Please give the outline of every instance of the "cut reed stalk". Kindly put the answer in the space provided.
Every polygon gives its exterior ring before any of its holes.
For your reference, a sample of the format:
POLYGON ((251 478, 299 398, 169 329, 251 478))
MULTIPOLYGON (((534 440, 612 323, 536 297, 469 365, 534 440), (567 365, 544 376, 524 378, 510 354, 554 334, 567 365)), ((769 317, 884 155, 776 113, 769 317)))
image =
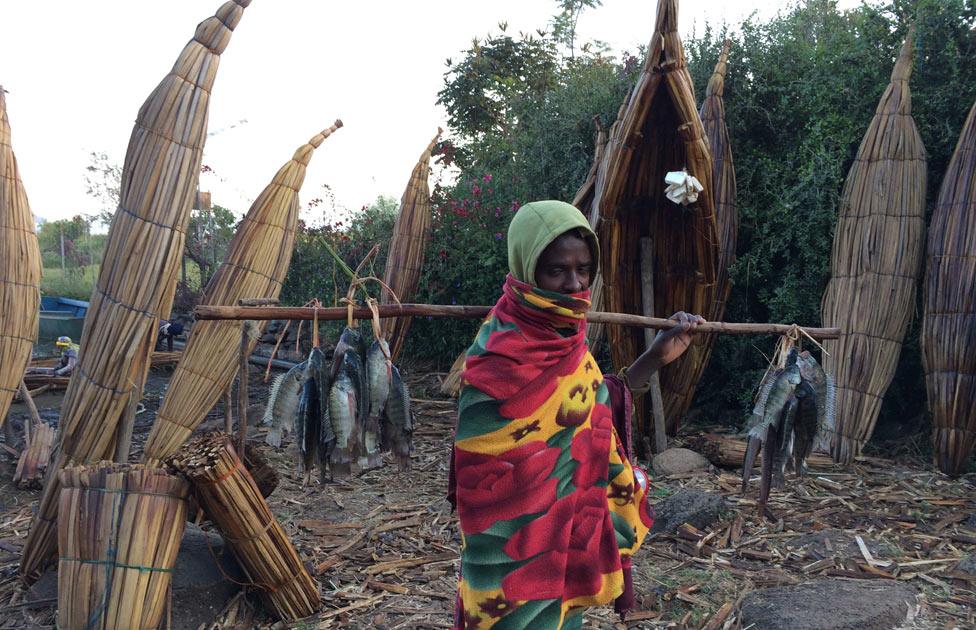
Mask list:
POLYGON ((924 290, 924 316, 920 338, 929 409, 933 419, 933 440, 936 463, 944 473, 955 476, 964 472, 976 443, 976 304, 976 162, 976 103, 969 113, 941 185, 939 196, 930 222, 924 290))
MULTIPOLYGON (((442 132, 440 128, 422 154, 413 170, 402 198, 385 266, 383 282, 401 302, 413 299, 417 289, 424 260, 424 251, 428 241, 431 218, 431 203, 428 182, 431 152, 438 141, 442 132)), ((392 359, 396 360, 404 345, 411 320, 406 317, 401 317, 382 322, 382 334, 388 341, 392 359)), ((381 291, 381 304, 394 303, 394 296, 384 287, 381 291)))
POLYGON ((832 252, 831 277, 822 301, 822 318, 825 325, 841 327, 844 332, 839 340, 825 342, 824 369, 836 379, 836 427, 827 427, 825 436, 830 436, 831 454, 838 463, 851 463, 872 434, 885 393, 895 373, 904 336, 914 312, 917 281, 923 253, 926 176, 926 154, 911 114, 910 76, 912 65, 912 34, 910 30, 885 91, 860 146, 844 186, 832 252))
POLYGON ((0 426, 4 423, 11 403, 30 360, 33 343, 37 336, 40 306, 41 257, 32 215, 13 149, 4 89, 0 85, 0 426))
MULTIPOLYGON (((299 212, 299 193, 312 155, 325 139, 342 126, 340 119, 298 149, 290 160, 284 164, 254 202, 237 230, 224 262, 208 283, 200 302, 205 305, 235 305, 243 298, 277 298, 289 266, 293 250, 299 212)), ((241 348, 241 325, 228 321, 197 321, 175 371, 144 450, 144 461, 160 461, 172 455, 188 438, 231 385, 240 368, 238 358, 241 348)), ((252 336, 245 349, 249 357, 265 324, 259 321, 256 336, 252 336)))
POLYGON ((67 467, 60 472, 61 486, 59 505, 58 545, 60 552, 58 575, 58 627, 67 630, 154 629, 159 627, 169 606, 171 579, 186 522, 189 482, 160 468, 102 462, 92 465, 67 467))
POLYGON ((195 438, 188 442, 172 460, 172 464, 191 480, 197 500, 207 516, 221 532, 252 583, 259 588, 279 617, 286 620, 299 619, 313 614, 320 604, 317 585, 307 571, 283 529, 275 518, 253 479, 244 466, 233 447, 231 435, 212 433, 195 438))
POLYGON ((40 488, 44 473, 48 466, 56 435, 55 429, 46 423, 34 423, 30 435, 18 460, 17 467, 12 481, 22 489, 40 488))
POLYGON ((60 486, 57 472, 67 465, 94 462, 107 457, 113 450, 117 429, 130 396, 140 397, 139 384, 144 382, 155 343, 159 319, 170 316, 190 212, 197 187, 207 129, 209 104, 219 59, 250 0, 225 1, 213 17, 201 22, 171 69, 141 107, 127 149, 120 188, 120 201, 108 234, 106 248, 82 334, 79 361, 62 404, 59 437, 38 509, 25 544, 19 572, 32 581, 56 549, 57 509, 60 486))

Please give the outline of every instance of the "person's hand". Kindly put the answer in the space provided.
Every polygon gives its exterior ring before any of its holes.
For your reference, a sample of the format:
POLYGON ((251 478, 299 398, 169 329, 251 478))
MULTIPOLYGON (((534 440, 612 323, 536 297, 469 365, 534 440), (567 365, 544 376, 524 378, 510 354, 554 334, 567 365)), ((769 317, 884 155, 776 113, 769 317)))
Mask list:
POLYGON ((668 318, 681 324, 659 332, 647 352, 654 356, 659 366, 667 365, 682 355, 690 344, 692 335, 699 324, 705 323, 705 319, 700 316, 679 311, 668 318))

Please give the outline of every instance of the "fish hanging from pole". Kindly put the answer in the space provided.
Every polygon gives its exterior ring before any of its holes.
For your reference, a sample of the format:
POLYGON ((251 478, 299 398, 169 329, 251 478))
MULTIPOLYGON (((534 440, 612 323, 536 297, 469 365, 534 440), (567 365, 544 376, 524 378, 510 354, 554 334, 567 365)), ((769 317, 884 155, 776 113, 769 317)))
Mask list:
POLYGON ((817 434, 833 414, 833 382, 808 351, 800 353, 792 347, 787 353, 784 367, 771 369, 764 378, 746 431, 748 440, 742 475, 742 493, 745 494, 756 458, 762 452, 761 476, 758 506, 760 513, 775 519, 767 506, 770 488, 774 486, 780 488, 784 487, 786 469, 790 468, 801 476, 805 471, 805 461, 811 452, 817 434))

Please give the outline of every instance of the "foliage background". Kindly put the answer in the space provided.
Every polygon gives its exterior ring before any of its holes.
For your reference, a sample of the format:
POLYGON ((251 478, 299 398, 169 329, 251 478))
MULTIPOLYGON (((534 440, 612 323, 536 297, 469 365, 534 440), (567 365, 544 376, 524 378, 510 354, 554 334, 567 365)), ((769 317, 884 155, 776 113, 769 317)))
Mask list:
MULTIPOLYGON (((725 37, 733 40, 724 100, 737 174, 740 228, 727 321, 819 322, 820 300, 827 281, 834 224, 844 179, 879 99, 910 23, 916 24, 916 61, 911 83, 914 115, 929 155, 928 199, 930 208, 969 108, 976 97, 976 11, 973 0, 895 0, 869 3, 842 12, 832 0, 804 0, 766 20, 752 16, 737 25, 706 24, 684 42, 699 101, 725 37)), ((436 303, 493 304, 507 268, 504 232, 521 203, 544 198, 571 200, 592 162, 596 118, 609 128, 641 65, 644 50, 612 54, 598 42, 576 42, 575 26, 595 0, 561 0, 552 22, 534 33, 509 33, 505 24, 446 62, 444 87, 437 97, 448 113, 452 138, 440 146, 435 167, 433 226, 418 301, 436 303)), ((381 245, 374 267, 380 271, 396 208, 395 200, 381 199, 344 223, 303 230, 283 297, 291 303, 336 295, 335 271, 320 241, 327 239, 352 267, 373 244, 381 245)), ((720 338, 691 414, 738 425, 745 415, 774 339, 724 336, 720 338)), ((882 414, 878 434, 895 436, 923 428, 925 403, 915 319, 882 414)), ((470 340, 477 323, 419 319, 412 328, 407 353, 446 369, 470 340)))

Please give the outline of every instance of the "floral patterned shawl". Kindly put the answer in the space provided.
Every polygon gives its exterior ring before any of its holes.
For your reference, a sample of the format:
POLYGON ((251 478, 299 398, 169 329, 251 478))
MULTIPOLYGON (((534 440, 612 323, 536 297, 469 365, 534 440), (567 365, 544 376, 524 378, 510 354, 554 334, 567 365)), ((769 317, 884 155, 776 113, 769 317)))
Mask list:
POLYGON ((466 355, 449 496, 456 502, 463 542, 455 627, 510 629, 580 627, 582 607, 609 603, 622 595, 629 595, 630 557, 637 551, 652 522, 646 499, 646 476, 632 467, 614 425, 608 387, 585 343, 585 314, 589 307, 589 294, 564 295, 535 288, 508 275, 501 297, 466 355))

